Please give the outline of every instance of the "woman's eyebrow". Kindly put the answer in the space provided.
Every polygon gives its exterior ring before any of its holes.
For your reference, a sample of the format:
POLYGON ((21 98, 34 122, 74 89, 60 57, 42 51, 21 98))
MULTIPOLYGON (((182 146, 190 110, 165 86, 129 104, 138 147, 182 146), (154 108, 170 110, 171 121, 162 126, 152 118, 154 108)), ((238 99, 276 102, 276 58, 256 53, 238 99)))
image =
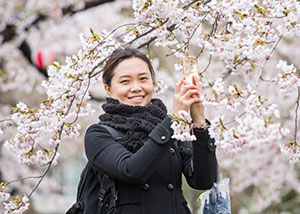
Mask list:
POLYGON ((130 78, 130 75, 121 75, 123 76, 119 76, 119 78, 130 78))
MULTIPOLYGON (((132 76, 130 75, 123 75, 119 76, 119 78, 129 78, 132 76)), ((138 76, 146 75, 149 73, 145 72, 141 72, 143 73, 139 73, 138 76)))
POLYGON ((147 75, 149 73, 146 72, 141 73, 137 74, 140 76, 143 75, 147 75))

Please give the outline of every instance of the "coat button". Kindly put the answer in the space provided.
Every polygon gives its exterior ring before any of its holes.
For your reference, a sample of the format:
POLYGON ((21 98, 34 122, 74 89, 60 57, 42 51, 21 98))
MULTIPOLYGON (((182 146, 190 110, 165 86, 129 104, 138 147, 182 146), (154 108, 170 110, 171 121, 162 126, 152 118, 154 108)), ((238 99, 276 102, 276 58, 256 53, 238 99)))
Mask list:
POLYGON ((208 148, 212 153, 215 149, 215 145, 214 144, 215 140, 213 139, 209 139, 208 144, 208 148))
POLYGON ((170 148, 170 151, 173 156, 175 153, 175 152, 174 148, 170 148))
POLYGON ((170 191, 174 189, 174 188, 173 184, 169 183, 171 184, 168 184, 167 188, 169 189, 167 190, 171 190, 170 191))
POLYGON ((145 183, 142 187, 144 190, 148 190, 150 188, 149 184, 145 183))
POLYGON ((166 136, 161 136, 161 140, 164 140, 162 141, 166 140, 166 136))

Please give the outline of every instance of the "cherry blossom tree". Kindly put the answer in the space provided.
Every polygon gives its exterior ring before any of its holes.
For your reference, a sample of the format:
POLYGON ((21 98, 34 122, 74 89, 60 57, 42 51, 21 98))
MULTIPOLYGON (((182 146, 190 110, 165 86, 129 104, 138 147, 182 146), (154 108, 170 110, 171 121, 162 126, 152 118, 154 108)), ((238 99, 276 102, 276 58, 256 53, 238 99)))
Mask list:
MULTIPOLYGON (((300 155, 298 119, 300 88, 299 62, 294 60, 300 57, 298 49, 300 32, 300 2, 296 0, 261 0, 205 0, 200 1, 184 0, 133 0, 132 4, 134 20, 128 20, 128 24, 121 24, 111 31, 103 30, 98 32, 92 27, 89 33, 80 34, 81 47, 75 55, 66 57, 65 63, 54 62, 47 69, 47 78, 41 84, 48 97, 36 108, 29 108, 24 102, 19 102, 13 109, 10 120, 17 128, 17 133, 5 142, 5 148, 16 155, 20 163, 29 165, 46 166, 46 169, 30 193, 18 197, 12 196, 6 191, 7 183, 1 183, 0 193, 5 202, 6 213, 21 213, 28 208, 28 200, 52 166, 56 164, 59 157, 58 149, 66 139, 78 137, 80 129, 78 119, 90 115, 95 111, 90 102, 92 90, 100 84, 103 65, 112 51, 119 47, 128 45, 146 50, 151 58, 155 49, 159 48, 164 51, 163 61, 169 61, 174 64, 174 72, 163 74, 174 80, 167 83, 157 82, 156 91, 163 89, 169 94, 172 89, 175 81, 182 72, 180 60, 184 55, 195 56, 199 62, 199 80, 205 90, 202 100, 206 108, 206 114, 211 122, 209 129, 210 134, 216 141, 222 174, 230 176, 232 195, 237 195, 249 188, 253 187, 253 199, 247 206, 239 207, 240 211, 260 212, 274 203, 279 203, 284 193, 291 189, 300 192, 296 168, 300 155)), ((184 112, 171 124, 177 139, 193 139, 193 135, 189 131, 190 122, 184 112)), ((28 18, 17 25, 20 33, 27 33, 25 28, 33 19, 23 15, 28 18)), ((32 5, 32 8, 47 8, 66 7, 57 3, 50 6, 32 5)), ((67 4, 74 3, 79 11, 85 1, 67 1, 67 4)), ((50 13, 54 21, 61 19, 62 13, 50 13)), ((19 44, 17 40, 24 41, 20 35, 13 45, 19 44)), ((6 66, 15 67, 14 63, 10 61, 6 66)), ((12 74, 11 81, 18 75, 12 74)), ((6 86, 6 90, 14 86, 6 86)), ((11 49, 8 45, 7 52, 11 49)))

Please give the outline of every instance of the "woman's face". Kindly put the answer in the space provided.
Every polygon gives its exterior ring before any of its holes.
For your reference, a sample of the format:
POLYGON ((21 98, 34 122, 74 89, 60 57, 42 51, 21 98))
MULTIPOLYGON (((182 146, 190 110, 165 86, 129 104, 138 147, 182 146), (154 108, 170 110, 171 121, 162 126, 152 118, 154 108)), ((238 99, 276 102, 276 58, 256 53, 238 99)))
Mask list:
POLYGON ((111 80, 111 86, 105 85, 105 89, 108 95, 113 98, 118 100, 122 104, 137 106, 144 106, 148 105, 152 98, 153 91, 154 85, 153 87, 153 82, 150 71, 146 62, 139 58, 135 57, 133 58, 129 58, 124 60, 115 67, 114 71, 114 75, 111 80))

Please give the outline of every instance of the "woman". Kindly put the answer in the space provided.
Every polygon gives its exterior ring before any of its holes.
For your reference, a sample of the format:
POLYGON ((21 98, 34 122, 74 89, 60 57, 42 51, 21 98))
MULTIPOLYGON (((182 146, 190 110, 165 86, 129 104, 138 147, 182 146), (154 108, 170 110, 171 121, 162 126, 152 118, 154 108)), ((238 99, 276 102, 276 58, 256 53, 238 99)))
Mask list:
MULTIPOLYGON (((107 175, 114 180, 117 193, 117 214, 186 214, 191 213, 182 192, 182 172, 185 176, 188 184, 194 189, 210 189, 216 179, 216 161, 214 141, 209 136, 204 115, 204 108, 200 100, 201 87, 194 78, 195 84, 190 84, 182 78, 176 85, 173 106, 171 114, 178 114, 180 110, 190 111, 194 124, 194 132, 197 140, 190 142, 179 142, 172 138, 171 117, 167 113, 167 109, 161 100, 152 98, 154 83, 154 71, 148 58, 138 50, 129 48, 120 48, 113 52, 104 68, 103 75, 104 87, 109 97, 103 106, 104 114, 100 116, 100 123, 90 126, 86 132, 85 141, 86 154, 92 169, 98 173, 107 175), (107 125, 123 133, 122 142, 116 142, 108 130, 99 124, 107 125)), ((94 195, 89 196, 90 205, 84 207, 90 213, 97 213, 94 206, 98 199, 97 189, 94 195)), ((94 184, 95 189, 99 184, 95 175, 94 184)))

